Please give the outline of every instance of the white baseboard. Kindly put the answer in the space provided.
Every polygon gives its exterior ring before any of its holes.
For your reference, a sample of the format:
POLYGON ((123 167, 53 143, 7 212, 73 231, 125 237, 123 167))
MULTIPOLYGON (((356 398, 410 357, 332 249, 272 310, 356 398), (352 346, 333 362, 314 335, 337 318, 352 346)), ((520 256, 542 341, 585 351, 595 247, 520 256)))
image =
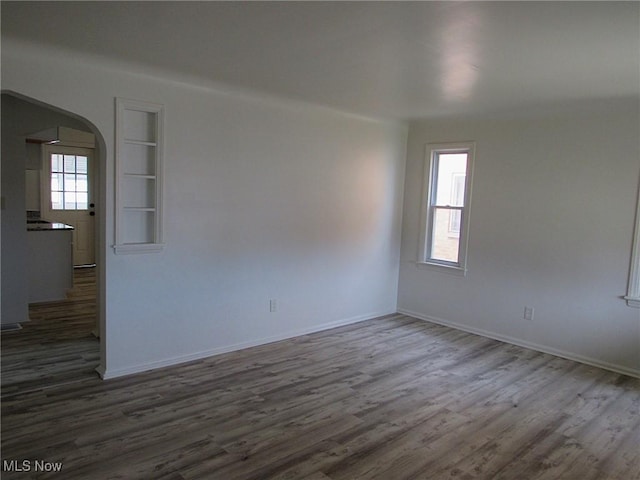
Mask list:
POLYGON ((627 367, 615 364, 569 352, 529 342, 519 339, 476 328, 423 314, 405 309, 397 309, 399 313, 425 321, 453 328, 459 330, 515 345, 560 357, 593 366, 601 368, 633 377, 640 378, 640 370, 627 367))
POLYGON ((4 324, 0 325, 0 330, 3 332, 7 332, 18 331, 22 329, 23 328, 21 324, 22 323, 10 323, 8 324, 4 324))
POLYGON ((342 326, 356 323, 374 318, 396 313, 395 309, 383 312, 376 312, 331 322, 303 329, 288 332, 268 337, 248 341, 189 354, 150 362, 119 369, 108 369, 101 365, 95 369, 103 380, 107 380, 188 362, 243 349, 262 345, 330 329, 342 326))

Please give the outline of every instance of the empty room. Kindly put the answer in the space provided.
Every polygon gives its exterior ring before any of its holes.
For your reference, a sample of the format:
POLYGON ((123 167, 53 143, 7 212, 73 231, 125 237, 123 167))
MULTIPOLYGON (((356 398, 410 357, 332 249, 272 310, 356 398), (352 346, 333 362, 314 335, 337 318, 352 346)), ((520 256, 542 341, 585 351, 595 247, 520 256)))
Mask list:
POLYGON ((379 2, 1 1, 1 458, 3 479, 283 479, 640 480, 640 2, 379 2))

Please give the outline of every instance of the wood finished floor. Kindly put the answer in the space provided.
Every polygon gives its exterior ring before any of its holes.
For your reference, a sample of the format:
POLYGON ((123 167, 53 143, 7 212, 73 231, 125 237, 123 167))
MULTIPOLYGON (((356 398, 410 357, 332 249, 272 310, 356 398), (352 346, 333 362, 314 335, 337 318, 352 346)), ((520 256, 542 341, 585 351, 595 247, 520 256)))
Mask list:
POLYGON ((1 342, 2 377, 1 381, 3 401, 16 394, 96 377, 95 369, 99 363, 99 341, 92 333, 96 326, 96 291, 95 268, 80 268, 74 270, 74 286, 67 300, 33 304, 29 306, 29 322, 24 322, 22 330, 2 333, 1 342))
MULTIPOLYGON (((43 460, 63 463, 62 473, 3 472, 2 479, 45 478, 84 479, 231 479, 388 480, 415 479, 595 480, 606 479, 632 480, 640 478, 640 380, 399 315, 395 315, 159 370, 104 382, 80 369, 74 381, 37 389, 31 375, 22 383, 16 374, 2 403, 2 460, 43 460)), ((17 356, 11 342, 27 332, 27 328, 13 337, 3 335, 3 355, 17 356)), ((81 352, 76 358, 82 366, 86 363, 81 352)), ((77 343, 82 352, 84 332, 77 343)), ((38 345, 38 333, 31 338, 38 345)))

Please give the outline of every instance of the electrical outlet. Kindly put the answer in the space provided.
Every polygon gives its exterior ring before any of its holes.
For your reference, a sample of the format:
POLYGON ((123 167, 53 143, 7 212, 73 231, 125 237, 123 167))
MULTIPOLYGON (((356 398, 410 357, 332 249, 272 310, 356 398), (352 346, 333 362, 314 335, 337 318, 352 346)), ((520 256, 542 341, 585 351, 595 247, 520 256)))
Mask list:
POLYGON ((532 307, 527 307, 525 306, 524 310, 524 314, 523 318, 526 320, 533 320, 534 316, 534 308, 532 307))
POLYGON ((275 299, 271 299, 270 302, 269 307, 269 311, 272 313, 277 312, 277 300, 275 299))

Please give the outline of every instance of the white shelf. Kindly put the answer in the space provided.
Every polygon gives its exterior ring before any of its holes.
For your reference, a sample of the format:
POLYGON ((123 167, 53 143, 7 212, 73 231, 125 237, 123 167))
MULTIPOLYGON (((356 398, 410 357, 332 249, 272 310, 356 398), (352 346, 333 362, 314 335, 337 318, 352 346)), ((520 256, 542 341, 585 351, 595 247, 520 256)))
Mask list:
POLYGON ((132 173, 123 173, 123 177, 129 178, 148 179, 154 180, 158 177, 155 175, 142 174, 132 173))
POLYGON ((118 244, 113 246, 114 250, 116 254, 131 254, 150 253, 154 253, 159 252, 164 248, 164 244, 137 243, 136 243, 131 243, 127 244, 118 244))
POLYGON ((116 103, 116 173, 117 177, 116 188, 116 241, 114 247, 115 253, 146 253, 160 251, 163 245, 162 240, 162 187, 163 139, 164 109, 163 105, 117 98, 116 103))
POLYGON ((153 142, 140 140, 130 139, 125 139, 124 142, 126 144, 135 145, 146 146, 155 147, 157 146, 157 142, 153 142))

